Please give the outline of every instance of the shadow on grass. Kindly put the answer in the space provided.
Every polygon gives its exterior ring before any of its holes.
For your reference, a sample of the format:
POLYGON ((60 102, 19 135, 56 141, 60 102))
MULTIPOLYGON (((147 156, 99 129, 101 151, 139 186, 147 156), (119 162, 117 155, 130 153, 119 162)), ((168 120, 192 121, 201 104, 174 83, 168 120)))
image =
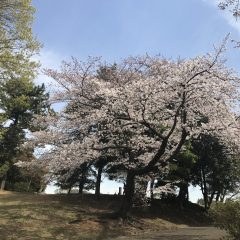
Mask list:
POLYGON ((132 212, 132 218, 125 226, 119 219, 113 218, 113 213, 120 208, 122 196, 103 195, 99 198, 89 194, 85 194, 81 196, 76 194, 72 195, 42 195, 20 194, 8 195, 0 196, 0 239, 22 239, 26 240, 43 239, 74 239, 78 240, 93 239, 99 240, 110 239, 114 239, 120 236, 128 235, 129 229, 140 232, 146 227, 143 219, 153 219, 160 218, 176 224, 186 224, 190 226, 205 226, 208 220, 201 209, 195 209, 192 205, 189 209, 182 211, 175 206, 165 204, 158 201, 152 208, 134 208, 132 212))
POLYGON ((185 207, 181 209, 178 205, 179 204, 172 204, 174 203, 169 204, 160 200, 155 200, 152 206, 151 207, 141 208, 143 207, 137 208, 133 208, 133 214, 141 218, 145 218, 153 219, 160 218, 164 220, 168 221, 177 225, 187 225, 191 227, 197 227, 212 226, 212 221, 204 209, 204 208, 196 204, 191 203, 187 203, 185 207))

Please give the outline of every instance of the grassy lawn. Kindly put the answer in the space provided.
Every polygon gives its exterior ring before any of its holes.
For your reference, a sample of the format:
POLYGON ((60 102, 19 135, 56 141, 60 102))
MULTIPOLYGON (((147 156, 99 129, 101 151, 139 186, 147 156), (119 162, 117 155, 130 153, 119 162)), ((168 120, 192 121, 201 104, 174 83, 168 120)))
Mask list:
POLYGON ((172 211, 169 214, 169 208, 160 205, 151 211, 148 209, 135 209, 133 212, 134 216, 134 220, 125 225, 121 220, 111 218, 111 213, 119 207, 120 199, 113 196, 102 196, 100 200, 96 200, 93 195, 83 195, 82 197, 78 195, 40 195, 0 192, 0 239, 8 240, 9 239, 22 239, 26 240, 43 239, 72 239, 114 239, 119 237, 129 239, 139 239, 142 234, 150 234, 161 231, 172 229, 183 228, 190 225, 195 226, 206 225, 207 221, 203 215, 193 213, 178 211, 172 211))

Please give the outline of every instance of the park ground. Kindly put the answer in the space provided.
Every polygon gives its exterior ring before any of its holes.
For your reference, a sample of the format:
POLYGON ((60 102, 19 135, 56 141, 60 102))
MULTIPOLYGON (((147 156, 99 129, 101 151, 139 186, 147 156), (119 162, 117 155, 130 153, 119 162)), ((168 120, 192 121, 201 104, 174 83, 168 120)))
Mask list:
POLYGON ((134 208, 132 212, 132 218, 125 220, 113 218, 112 213, 118 209, 121 201, 120 196, 103 195, 97 200, 94 195, 86 194, 81 196, 77 195, 48 195, 26 194, 1 191, 0 194, 0 239, 9 240, 41 240, 88 240, 92 239, 101 240, 113 239, 120 240, 154 239, 177 240, 196 240, 205 239, 210 240, 219 239, 225 236, 225 232, 213 227, 210 220, 201 208, 193 204, 184 209, 180 209, 172 204, 160 202, 156 202, 154 207, 144 207, 134 208))

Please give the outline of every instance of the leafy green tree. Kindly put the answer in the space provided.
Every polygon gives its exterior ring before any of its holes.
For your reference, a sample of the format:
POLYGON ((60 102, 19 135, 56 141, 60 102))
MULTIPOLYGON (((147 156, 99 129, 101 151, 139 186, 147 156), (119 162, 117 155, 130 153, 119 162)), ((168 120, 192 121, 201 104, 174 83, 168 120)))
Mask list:
POLYGON ((218 201, 223 201, 227 194, 234 192, 239 185, 240 179, 240 164, 239 160, 236 156, 232 154, 226 145, 222 143, 219 139, 210 135, 202 135, 197 139, 192 141, 193 151, 197 156, 197 160, 192 170, 194 178, 193 180, 193 184, 198 184, 201 188, 203 195, 206 210, 211 206, 213 200, 218 201))
MULTIPOLYGON (((48 106, 44 103, 48 96, 45 92, 45 86, 35 86, 33 80, 36 76, 39 64, 33 60, 33 56, 39 52, 40 45, 32 33, 32 29, 33 15, 35 10, 31 5, 31 0, 1 0, 0 3, 0 174, 1 188, 3 189, 7 180, 7 187, 12 189, 15 183, 19 181, 27 181, 27 177, 25 178, 23 169, 19 169, 14 165, 18 157, 22 155, 20 146, 25 140, 29 131, 35 130, 32 126, 32 122, 34 114, 42 114, 48 106)), ((25 161, 32 159, 32 149, 30 154, 25 154, 25 161)))
POLYGON ((91 178, 94 173, 91 167, 91 163, 84 162, 77 168, 72 171, 69 171, 69 169, 66 169, 59 172, 56 176, 57 183, 55 185, 60 187, 62 189, 68 189, 68 193, 70 193, 72 188, 74 187, 78 187, 78 190, 79 194, 82 194, 84 189, 89 190, 94 188, 94 182, 93 178, 91 178))
POLYGON ((100 188, 101 184, 102 174, 108 170, 109 170, 109 163, 110 163, 115 160, 116 157, 108 155, 103 153, 101 157, 100 157, 94 161, 94 166, 96 169, 96 175, 95 190, 95 194, 98 198, 100 195, 100 188))
POLYGON ((39 50, 40 44, 35 38, 32 33, 32 28, 33 14, 35 10, 31 5, 31 0, 1 0, 0 3, 0 80, 10 79, 17 76, 22 77, 23 75, 34 76, 35 72, 34 71, 38 65, 36 62, 32 61, 31 57, 36 54, 39 50))
POLYGON ((197 156, 193 153, 193 149, 192 148, 191 143, 189 140, 184 146, 180 153, 173 160, 171 164, 170 165, 170 170, 168 175, 167 178, 171 180, 175 186, 177 186, 179 189, 178 199, 181 206, 183 206, 185 202, 189 201, 189 194, 188 189, 189 185, 192 180, 192 169, 194 166, 197 160, 197 156))
POLYGON ((16 161, 17 156, 21 153, 20 147, 24 142, 26 138, 29 131, 35 131, 31 124, 33 120, 35 114, 44 114, 48 106, 46 102, 48 98, 48 94, 45 94, 45 89, 44 85, 40 86, 35 86, 32 80, 27 78, 23 78, 21 79, 13 79, 7 80, 0 85, 0 104, 1 112, 0 114, 2 119, 5 119, 1 126, 1 131, 2 133, 0 143, 0 169, 2 169, 1 179, 2 183, 2 190, 4 187, 5 183, 8 176, 12 176, 14 175, 9 173, 14 171, 15 175, 19 175, 17 168, 13 165, 16 161))

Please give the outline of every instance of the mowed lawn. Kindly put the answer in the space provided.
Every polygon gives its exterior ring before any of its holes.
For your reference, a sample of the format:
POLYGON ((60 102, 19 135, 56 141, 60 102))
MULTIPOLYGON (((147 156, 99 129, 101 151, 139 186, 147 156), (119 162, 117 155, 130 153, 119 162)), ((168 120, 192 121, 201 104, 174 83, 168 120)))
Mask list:
MULTIPOLYGON (((204 219, 204 215, 197 213, 194 217, 194 211, 185 213, 180 210, 169 212, 166 206, 158 208, 161 214, 159 215, 158 211, 140 208, 133 211, 134 218, 126 222, 112 217, 112 213, 118 208, 121 200, 116 196, 102 196, 99 201, 92 195, 42 195, 26 194, 6 192, 0 192, 0 240, 17 239, 27 240, 42 239, 74 239, 150 239, 199 239, 197 238, 191 238, 192 232, 197 233, 198 228, 205 237, 208 230, 211 234, 216 230, 215 236, 221 236, 225 234, 214 228, 202 228, 202 226, 208 225, 208 219, 204 219), (185 238, 179 238, 178 234, 182 232, 185 234, 185 238), (176 231, 176 236, 171 235, 176 231), (186 238, 189 234, 190 238, 186 238), (188 230, 191 230, 191 234, 188 230)), ((201 239, 210 239, 208 238, 198 238, 201 239)))

